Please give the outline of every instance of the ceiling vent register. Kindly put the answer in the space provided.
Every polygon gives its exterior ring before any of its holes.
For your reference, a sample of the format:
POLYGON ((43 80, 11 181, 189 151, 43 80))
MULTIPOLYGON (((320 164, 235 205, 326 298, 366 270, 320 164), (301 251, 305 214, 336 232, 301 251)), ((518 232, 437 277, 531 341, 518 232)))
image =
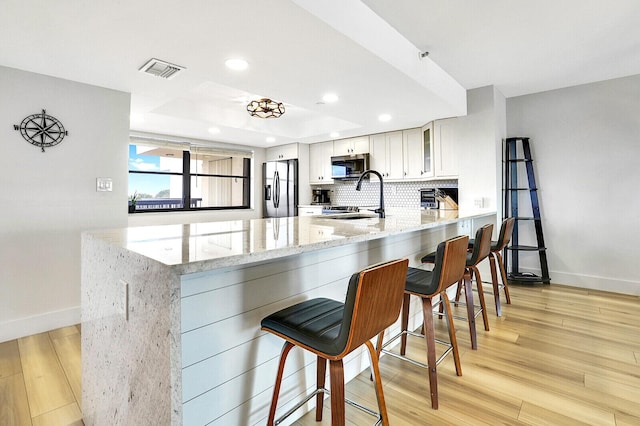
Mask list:
POLYGON ((149 74, 166 79, 170 79, 174 77, 179 72, 187 68, 182 66, 177 65, 164 61, 154 58, 152 58, 140 68, 140 72, 149 74))

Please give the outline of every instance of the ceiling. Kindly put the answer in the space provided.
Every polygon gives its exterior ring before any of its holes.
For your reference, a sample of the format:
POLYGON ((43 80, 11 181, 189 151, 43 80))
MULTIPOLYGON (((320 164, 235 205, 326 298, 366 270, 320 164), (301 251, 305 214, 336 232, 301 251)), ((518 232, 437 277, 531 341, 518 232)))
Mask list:
POLYGON ((261 147, 292 142, 308 143, 332 139, 328 134, 335 131, 344 137, 415 127, 437 118, 466 114, 465 89, 492 85, 509 97, 636 74, 640 74, 640 2, 633 0, 606 2, 599 0, 493 0, 489 1, 383 0, 282 0, 271 2, 252 0, 194 0, 184 1, 150 0, 89 2, 85 1, 3 0, 0 5, 0 65, 21 69, 131 93, 131 130, 261 147), (278 119, 251 118, 246 111, 247 101, 265 96, 285 103, 286 113, 278 119), (152 57, 187 67, 169 81, 137 71, 152 57), (240 73, 226 68, 223 61, 234 56, 245 59, 250 66, 240 73), (323 94, 334 93, 340 97, 336 103, 321 102, 323 94), (391 114, 391 121, 379 122, 379 114, 391 114))

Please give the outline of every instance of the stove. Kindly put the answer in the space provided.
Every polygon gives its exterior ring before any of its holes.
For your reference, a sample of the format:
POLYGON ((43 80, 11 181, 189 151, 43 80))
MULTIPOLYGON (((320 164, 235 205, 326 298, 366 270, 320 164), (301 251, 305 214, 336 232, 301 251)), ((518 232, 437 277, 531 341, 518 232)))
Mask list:
POLYGON ((359 207, 355 206, 327 206, 322 209, 322 214, 329 214, 350 213, 354 213, 359 212, 359 207))

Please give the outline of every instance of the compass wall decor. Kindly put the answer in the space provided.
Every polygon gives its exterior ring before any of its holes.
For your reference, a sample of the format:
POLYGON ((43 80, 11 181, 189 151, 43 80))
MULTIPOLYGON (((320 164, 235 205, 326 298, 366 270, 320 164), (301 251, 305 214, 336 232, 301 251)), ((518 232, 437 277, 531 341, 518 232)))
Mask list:
POLYGON ((19 131, 24 139, 30 143, 41 148, 42 152, 45 152, 45 147, 52 147, 60 143, 68 133, 61 122, 53 116, 47 114, 43 108, 42 113, 30 115, 23 119, 20 125, 14 125, 14 130, 19 131))

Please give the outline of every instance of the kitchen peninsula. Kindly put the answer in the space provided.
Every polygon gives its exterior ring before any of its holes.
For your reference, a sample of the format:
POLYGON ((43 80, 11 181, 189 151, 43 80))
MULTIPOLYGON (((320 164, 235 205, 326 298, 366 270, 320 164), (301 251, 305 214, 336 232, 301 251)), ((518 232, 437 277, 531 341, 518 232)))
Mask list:
MULTIPOLYGON (((469 235, 479 226, 497 221, 495 212, 471 212, 435 210, 389 211, 386 218, 337 219, 318 216, 275 218, 128 228, 83 233, 82 240, 82 341, 83 410, 85 425, 161 424, 166 425, 218 425, 263 423, 267 415, 282 340, 260 331, 259 321, 270 313, 308 298, 320 296, 343 300, 350 275, 363 267, 385 260, 406 257, 414 267, 424 253, 433 250, 440 241, 461 234, 469 235)), ((315 358, 302 351, 293 351, 288 362, 280 395, 279 410, 286 410, 315 383, 315 358)), ((366 352, 357 351, 345 360, 345 380, 353 378, 369 364, 366 352)))

